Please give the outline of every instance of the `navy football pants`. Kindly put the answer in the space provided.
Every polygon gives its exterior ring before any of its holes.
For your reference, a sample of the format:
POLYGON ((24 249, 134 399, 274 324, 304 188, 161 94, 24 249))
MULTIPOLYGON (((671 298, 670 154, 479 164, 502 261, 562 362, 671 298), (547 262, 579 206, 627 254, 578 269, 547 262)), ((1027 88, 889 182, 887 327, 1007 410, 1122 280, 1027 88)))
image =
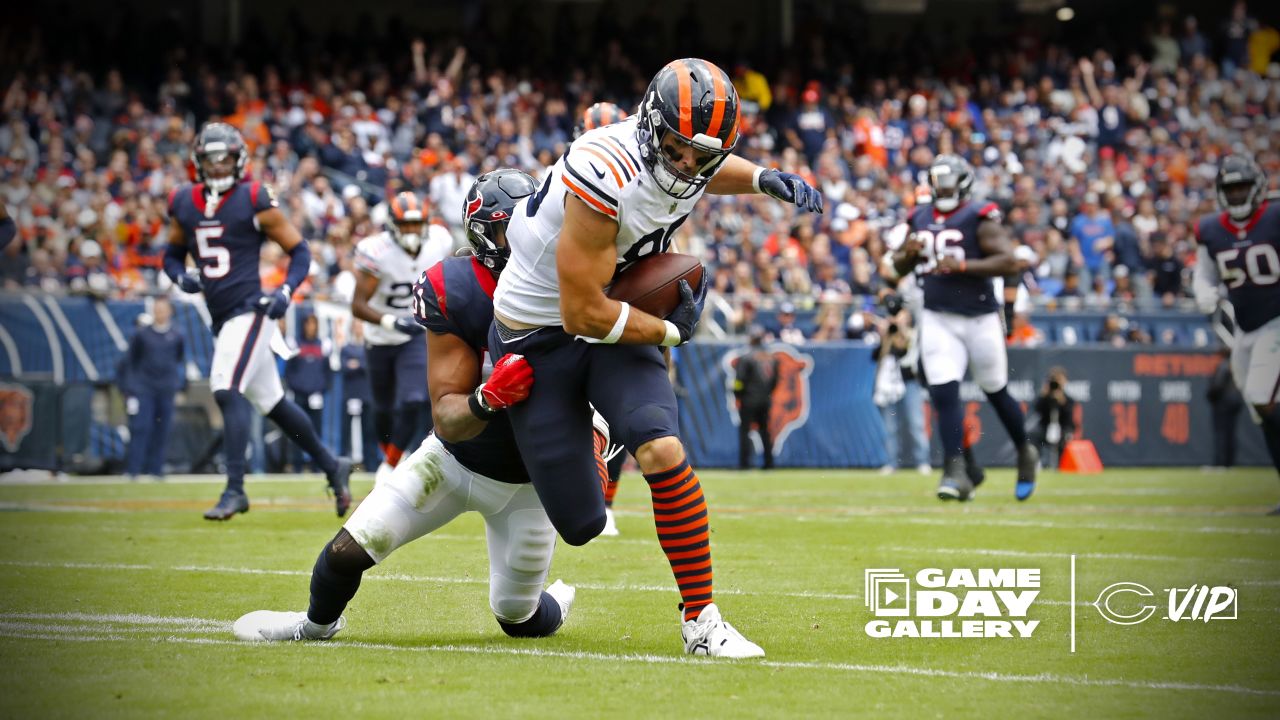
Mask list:
POLYGON ((575 340, 558 327, 540 329, 513 341, 503 343, 495 325, 490 328, 489 351, 495 360, 509 353, 523 354, 533 370, 534 381, 528 399, 507 409, 521 455, 542 504, 560 536, 571 545, 583 545, 603 530, 605 505, 593 448, 591 404, 609 423, 612 443, 621 443, 634 455, 643 444, 661 437, 678 436, 678 414, 676 400, 660 349, 654 346, 590 344, 575 340))

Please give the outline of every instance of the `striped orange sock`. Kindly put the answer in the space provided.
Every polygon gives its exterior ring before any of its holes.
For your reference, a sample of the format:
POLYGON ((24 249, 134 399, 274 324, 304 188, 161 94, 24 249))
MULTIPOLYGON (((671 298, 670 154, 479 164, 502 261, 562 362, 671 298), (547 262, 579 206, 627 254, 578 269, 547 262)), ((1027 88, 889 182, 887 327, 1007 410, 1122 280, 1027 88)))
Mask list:
POLYGON ((593 432, 594 440, 594 451, 598 474, 601 484, 602 491, 608 495, 609 481, 609 475, 607 465, 604 456, 608 448, 608 442, 605 436, 598 431, 593 432))
POLYGON ((604 488, 605 505, 611 508, 617 491, 618 485, 617 481, 609 477, 604 488))
POLYGON ((713 601, 713 576, 709 534, 708 511, 698 478, 686 460, 682 460, 678 465, 667 470, 644 475, 650 489, 658 538, 670 564, 680 592, 685 621, 696 619, 704 607, 713 601))

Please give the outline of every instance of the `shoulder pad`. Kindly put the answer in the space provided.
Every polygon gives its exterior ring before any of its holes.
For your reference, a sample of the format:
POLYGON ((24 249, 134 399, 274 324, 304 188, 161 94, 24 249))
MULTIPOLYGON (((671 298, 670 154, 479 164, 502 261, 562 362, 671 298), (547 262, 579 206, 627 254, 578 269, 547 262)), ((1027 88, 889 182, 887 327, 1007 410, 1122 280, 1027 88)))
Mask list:
POLYGON ((567 189, 590 206, 605 215, 616 218, 618 213, 618 197, 623 187, 635 175, 619 155, 616 149, 610 150, 611 144, 595 133, 589 133, 574 143, 562 160, 563 166, 562 179, 567 189))
POLYGON ((981 219, 991 220, 998 223, 1003 221, 1003 215, 997 203, 989 202, 980 207, 977 211, 977 215, 981 219))
POLYGON ((448 307, 443 260, 424 271, 415 284, 413 290, 414 301, 413 306, 414 318, 420 324, 434 332, 446 334, 457 334, 457 328, 448 316, 448 307))

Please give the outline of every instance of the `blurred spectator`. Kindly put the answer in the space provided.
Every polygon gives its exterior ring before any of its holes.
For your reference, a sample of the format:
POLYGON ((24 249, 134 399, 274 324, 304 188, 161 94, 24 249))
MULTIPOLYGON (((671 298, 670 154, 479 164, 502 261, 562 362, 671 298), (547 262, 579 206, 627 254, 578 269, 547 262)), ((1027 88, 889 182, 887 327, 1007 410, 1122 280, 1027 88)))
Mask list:
POLYGON ((371 408, 371 394, 366 367, 366 357, 364 341, 364 322, 350 322, 350 337, 341 346, 339 353, 340 370, 343 380, 343 396, 347 419, 342 430, 342 453, 354 458, 356 445, 360 446, 360 464, 368 471, 376 470, 380 461, 380 451, 378 447, 378 437, 371 413, 366 414, 366 410, 371 408))
POLYGON ((1030 437, 1040 450, 1042 461, 1047 467, 1056 468, 1059 463, 1062 448, 1072 439, 1076 430, 1075 419, 1075 401, 1067 393, 1068 375, 1063 367, 1054 367, 1050 371, 1034 405, 1036 423, 1030 437), (1046 447, 1054 450, 1052 455, 1045 452, 1046 447))
POLYGON ((176 393, 185 385, 184 358, 184 336, 172 326, 173 309, 168 298, 159 297, 154 300, 150 317, 140 316, 142 323, 135 332, 117 370, 117 385, 125 396, 130 438, 126 454, 125 473, 132 480, 146 473, 157 479, 163 478, 176 393))
POLYGON ((1096 193, 1090 192, 1085 195, 1078 214, 1071 222, 1070 231, 1074 257, 1092 276, 1102 274, 1103 266, 1106 256, 1114 245, 1115 229, 1109 213, 1099 207, 1099 199, 1096 193))
MULTIPOLYGON (((319 336, 319 320, 313 313, 302 318, 301 328, 296 343, 296 354, 285 362, 284 383, 296 402, 304 409, 316 430, 322 432, 324 395, 330 387, 332 372, 330 357, 330 340, 319 336)), ((295 445, 293 465, 295 472, 302 472, 304 452, 295 445)), ((309 456, 306 460, 309 466, 313 461, 309 456)))
POLYGON ((791 302, 784 302, 779 306, 775 326, 771 332, 782 342, 794 345, 804 345, 806 338, 805 332, 796 324, 796 308, 791 302))
POLYGON ((754 454, 749 435, 754 426, 760 439, 763 450, 763 469, 772 469, 774 462, 771 430, 769 424, 772 405, 772 394, 778 382, 777 359, 763 347, 765 334, 763 328, 755 327, 750 331, 748 348, 736 361, 733 391, 739 419, 739 469, 750 468, 750 459, 754 454))
POLYGON ((889 462, 881 468, 882 475, 892 473, 898 468, 902 455, 902 429, 905 424, 910 450, 906 457, 922 475, 931 472, 928 439, 925 426, 922 395, 915 368, 914 333, 909 312, 901 310, 886 320, 873 323, 881 334, 873 399, 880 411, 886 432, 886 450, 889 462))

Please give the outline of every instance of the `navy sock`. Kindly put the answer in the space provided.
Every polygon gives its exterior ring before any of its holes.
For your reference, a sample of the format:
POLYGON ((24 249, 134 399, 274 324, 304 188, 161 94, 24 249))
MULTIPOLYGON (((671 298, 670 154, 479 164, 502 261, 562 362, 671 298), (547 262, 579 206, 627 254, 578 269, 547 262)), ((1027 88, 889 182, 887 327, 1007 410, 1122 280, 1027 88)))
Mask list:
POLYGON ((988 400, 992 406, 1016 447, 1020 448, 1027 443, 1027 435, 1025 427, 1025 417, 1019 405, 1009 394, 1007 386, 994 393, 986 393, 988 400))
POLYGON ((217 390, 214 395, 223 415, 223 445, 227 478, 227 491, 244 492, 245 458, 249 437, 252 408, 249 402, 240 392, 231 390, 217 390))
POLYGON ((559 629, 563 621, 560 605, 554 598, 544 591, 541 595, 539 605, 532 617, 522 623, 509 623, 499 619, 498 623, 502 629, 508 636, 521 638, 550 636, 559 629))
POLYGON ((335 457, 323 445, 315 428, 303 410, 287 398, 282 398, 268 414, 269 418, 275 422, 288 437, 289 437, 317 463, 326 475, 335 472, 337 465, 335 457))
POLYGON ((379 442, 384 444, 392 442, 393 430, 393 412, 379 408, 374 413, 374 423, 375 429, 379 442))
POLYGON ((316 624, 327 625, 338 620, 344 610, 359 588, 363 571, 373 567, 374 562, 347 532, 344 528, 320 553, 313 568, 310 589, 310 601, 307 618, 316 624))
POLYGON ((407 453, 421 441, 425 435, 423 431, 423 415, 425 411, 429 415, 429 405, 425 402, 406 402, 396 411, 395 426, 391 435, 391 443, 396 447, 407 453))
POLYGON ((1278 473, 1280 473, 1280 404, 1271 406, 1268 412, 1261 413, 1262 421, 1261 425, 1264 435, 1267 447, 1278 473))
POLYGON ((942 447, 944 459, 949 459, 963 454, 963 412, 960 400, 959 383, 954 381, 940 385, 932 385, 929 389, 938 423, 940 440, 942 447))

